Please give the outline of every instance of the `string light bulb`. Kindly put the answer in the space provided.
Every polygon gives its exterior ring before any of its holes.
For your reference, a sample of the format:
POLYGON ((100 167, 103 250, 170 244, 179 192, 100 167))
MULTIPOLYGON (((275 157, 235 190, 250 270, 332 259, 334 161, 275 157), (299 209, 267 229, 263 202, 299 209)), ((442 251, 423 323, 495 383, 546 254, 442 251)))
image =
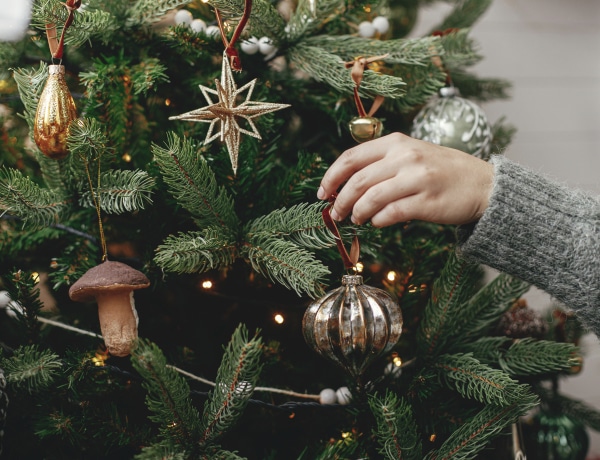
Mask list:
POLYGON ((364 264, 361 262, 357 262, 355 266, 355 269, 357 273, 362 273, 364 269, 364 264))
POLYGON ((397 274, 395 271, 389 271, 386 276, 387 279, 392 282, 396 280, 397 274))
POLYGON ((213 284, 211 280, 204 280, 203 282, 202 280, 201 286, 202 288, 207 290, 212 288, 213 286, 213 284))
POLYGON ((274 321, 278 324, 283 324, 285 320, 285 318, 280 314, 278 313, 274 315, 274 321))

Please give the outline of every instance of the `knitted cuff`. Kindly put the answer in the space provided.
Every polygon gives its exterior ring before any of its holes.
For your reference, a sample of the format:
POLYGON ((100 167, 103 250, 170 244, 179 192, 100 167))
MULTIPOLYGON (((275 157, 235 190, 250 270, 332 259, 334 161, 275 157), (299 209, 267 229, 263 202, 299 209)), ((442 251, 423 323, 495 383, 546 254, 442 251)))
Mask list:
MULTIPOLYGON (((458 228, 458 251, 461 256, 511 274, 540 287, 568 305, 591 313, 600 306, 600 264, 598 255, 600 248, 600 206, 597 200, 581 192, 570 189, 498 155, 490 160, 495 169, 494 185, 488 208, 477 223, 458 228)), ((600 324, 600 319, 594 320, 600 324)))

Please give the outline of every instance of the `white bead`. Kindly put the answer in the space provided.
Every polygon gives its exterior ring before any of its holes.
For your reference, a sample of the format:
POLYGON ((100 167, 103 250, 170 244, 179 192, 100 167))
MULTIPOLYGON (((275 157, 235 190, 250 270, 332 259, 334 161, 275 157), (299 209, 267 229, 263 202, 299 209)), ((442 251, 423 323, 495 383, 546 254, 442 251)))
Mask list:
POLYGON ((251 37, 247 39, 242 41, 240 45, 241 50, 247 54, 251 55, 256 54, 259 50, 259 46, 258 39, 255 37, 251 37))
POLYGON ((385 34, 389 29, 389 25, 390 27, 389 21, 386 17, 382 16, 378 16, 373 19, 372 24, 376 31, 380 33, 381 34, 385 34))
POLYGON ((360 36, 365 38, 369 38, 374 36, 376 32, 376 30, 372 23, 368 21, 364 21, 359 24, 358 28, 358 32, 360 36))
POLYGON ((352 395, 348 387, 340 387, 336 392, 337 400, 340 405, 345 405, 349 404, 352 398, 352 395))
POLYGON ((2 290, 4 291, 0 291, 0 308, 6 308, 11 300, 10 295, 9 297, 8 291, 2 290))
POLYGON ((194 32, 198 33, 206 30, 206 23, 201 19, 195 19, 191 22, 190 27, 194 32))
POLYGON ((259 51, 260 49, 261 54, 265 55, 269 55, 270 54, 276 49, 269 38, 267 37, 261 37, 258 41, 259 51))
POLYGON ((211 25, 207 27, 205 31, 205 34, 210 37, 218 37, 220 34, 219 26, 211 25))
POLYGON ((179 9, 176 13, 174 17, 174 23, 177 25, 185 25, 189 26, 192 22, 193 20, 193 16, 191 12, 187 10, 183 9, 179 9))
POLYGON ((327 389, 322 390, 319 395, 319 402, 322 404, 336 404, 337 402, 337 398, 336 391, 330 388, 325 388, 327 389))

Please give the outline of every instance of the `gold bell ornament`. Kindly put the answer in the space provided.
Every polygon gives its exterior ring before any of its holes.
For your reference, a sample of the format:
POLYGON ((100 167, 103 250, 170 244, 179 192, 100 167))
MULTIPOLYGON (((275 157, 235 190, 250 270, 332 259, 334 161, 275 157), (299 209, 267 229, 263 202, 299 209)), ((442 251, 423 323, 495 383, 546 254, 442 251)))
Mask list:
MULTIPOLYGON (((305 312, 302 325, 304 338, 308 345, 321 355, 345 369, 353 378, 358 379, 373 361, 393 348, 401 337, 403 321, 400 307, 394 298, 384 290, 363 284, 363 278, 360 274, 342 276, 342 286, 326 293, 323 297, 312 302, 305 312)), ((359 248, 358 240, 355 236, 349 255, 344 246, 338 230, 330 214, 333 197, 329 206, 324 209, 323 218, 326 225, 335 236, 336 242, 346 268, 354 268, 358 262, 359 248)))
POLYGON ((34 124, 34 141, 43 154, 52 159, 61 159, 67 157, 67 140, 70 123, 78 117, 74 101, 65 81, 65 67, 61 65, 49 65, 49 77, 46 82, 38 103, 34 124))
POLYGON ((381 136, 383 129, 383 125, 381 121, 373 115, 383 102, 383 96, 377 95, 369 112, 367 113, 361 100, 359 94, 359 88, 363 78, 364 70, 372 63, 378 60, 384 59, 388 54, 369 58, 360 57, 351 62, 345 63, 345 67, 351 69, 351 77, 355 84, 353 91, 355 103, 358 111, 358 116, 353 118, 348 125, 349 130, 354 140, 360 143, 366 142, 377 138, 381 136))

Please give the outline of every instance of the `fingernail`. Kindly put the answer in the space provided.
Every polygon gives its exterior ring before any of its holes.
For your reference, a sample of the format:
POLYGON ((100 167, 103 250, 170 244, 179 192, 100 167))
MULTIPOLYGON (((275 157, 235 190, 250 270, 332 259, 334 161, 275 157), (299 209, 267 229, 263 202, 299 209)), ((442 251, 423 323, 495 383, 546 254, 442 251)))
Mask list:
POLYGON ((317 197, 322 200, 324 200, 326 198, 326 194, 324 188, 320 186, 317 192, 317 197))
POLYGON ((359 224, 354 216, 350 216, 352 217, 350 219, 353 224, 358 225, 359 225, 359 224))
POLYGON ((331 209, 330 214, 333 220, 340 220, 340 216, 339 215, 335 210, 336 209, 331 209))

